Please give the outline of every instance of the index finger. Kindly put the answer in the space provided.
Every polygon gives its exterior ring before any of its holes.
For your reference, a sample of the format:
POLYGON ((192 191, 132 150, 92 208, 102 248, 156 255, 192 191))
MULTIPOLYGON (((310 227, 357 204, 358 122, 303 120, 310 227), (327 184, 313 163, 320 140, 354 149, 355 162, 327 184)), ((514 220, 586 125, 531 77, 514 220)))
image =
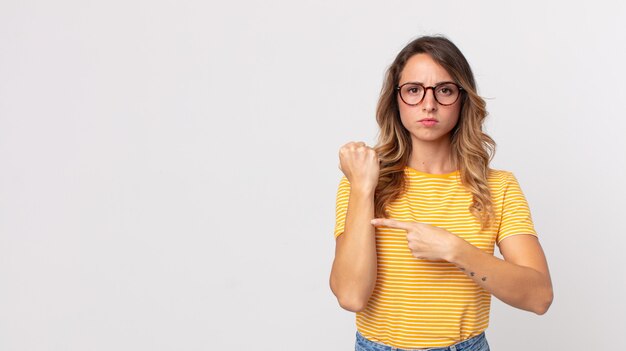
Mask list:
POLYGON ((378 227, 379 226, 389 227, 407 230, 407 231, 411 229, 411 224, 412 222, 403 221, 399 221, 394 219, 380 218, 376 218, 371 220, 371 224, 378 227))

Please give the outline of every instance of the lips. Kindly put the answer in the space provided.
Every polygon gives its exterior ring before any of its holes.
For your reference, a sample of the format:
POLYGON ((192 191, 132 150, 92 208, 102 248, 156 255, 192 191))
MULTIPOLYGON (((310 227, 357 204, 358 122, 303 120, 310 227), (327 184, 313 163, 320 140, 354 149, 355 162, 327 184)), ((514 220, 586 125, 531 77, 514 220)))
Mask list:
POLYGON ((423 126, 427 127, 431 127, 437 124, 439 122, 435 119, 431 118, 427 118, 419 121, 423 126))

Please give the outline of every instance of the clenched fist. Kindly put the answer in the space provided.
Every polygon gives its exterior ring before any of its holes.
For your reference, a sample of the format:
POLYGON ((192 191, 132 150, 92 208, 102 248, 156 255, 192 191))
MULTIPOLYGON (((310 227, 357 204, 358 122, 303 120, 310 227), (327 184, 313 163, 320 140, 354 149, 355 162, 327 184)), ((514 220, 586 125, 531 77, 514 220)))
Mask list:
POLYGON ((345 175, 353 188, 365 191, 374 191, 378 183, 380 168, 380 160, 375 150, 367 145, 363 142, 349 142, 341 147, 339 151, 339 168, 345 175))

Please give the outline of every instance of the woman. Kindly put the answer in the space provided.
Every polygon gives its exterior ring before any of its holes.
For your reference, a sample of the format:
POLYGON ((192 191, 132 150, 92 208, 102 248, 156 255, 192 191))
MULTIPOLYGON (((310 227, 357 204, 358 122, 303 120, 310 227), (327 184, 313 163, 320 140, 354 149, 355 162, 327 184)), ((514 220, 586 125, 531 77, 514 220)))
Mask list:
POLYGON ((465 57, 453 43, 444 37, 421 37, 408 44, 398 55, 388 70, 377 108, 377 121, 380 129, 379 142, 373 149, 362 142, 351 142, 341 147, 339 168, 344 174, 338 188, 335 226, 336 250, 330 278, 331 289, 342 308, 356 313, 357 334, 356 350, 394 350, 415 349, 483 351, 489 349, 484 331, 488 327, 491 295, 512 306, 541 315, 547 311, 553 299, 552 285, 546 260, 533 225, 528 205, 515 176, 510 172, 488 168, 495 149, 495 142, 481 130, 487 114, 484 101, 477 93, 473 74, 465 57), (496 243, 505 260, 492 256, 496 243))

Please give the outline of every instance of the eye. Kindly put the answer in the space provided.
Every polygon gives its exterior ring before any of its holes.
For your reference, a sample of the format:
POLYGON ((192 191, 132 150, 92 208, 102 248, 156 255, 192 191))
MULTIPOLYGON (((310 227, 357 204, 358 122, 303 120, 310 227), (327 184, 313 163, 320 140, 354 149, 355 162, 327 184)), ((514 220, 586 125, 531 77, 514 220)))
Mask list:
POLYGON ((455 87, 449 84, 447 84, 437 88, 437 91, 436 91, 438 95, 448 96, 454 94, 456 90, 455 87))
POLYGON ((417 85, 411 85, 405 87, 405 92, 410 95, 417 95, 421 94, 423 90, 421 86, 417 85))

